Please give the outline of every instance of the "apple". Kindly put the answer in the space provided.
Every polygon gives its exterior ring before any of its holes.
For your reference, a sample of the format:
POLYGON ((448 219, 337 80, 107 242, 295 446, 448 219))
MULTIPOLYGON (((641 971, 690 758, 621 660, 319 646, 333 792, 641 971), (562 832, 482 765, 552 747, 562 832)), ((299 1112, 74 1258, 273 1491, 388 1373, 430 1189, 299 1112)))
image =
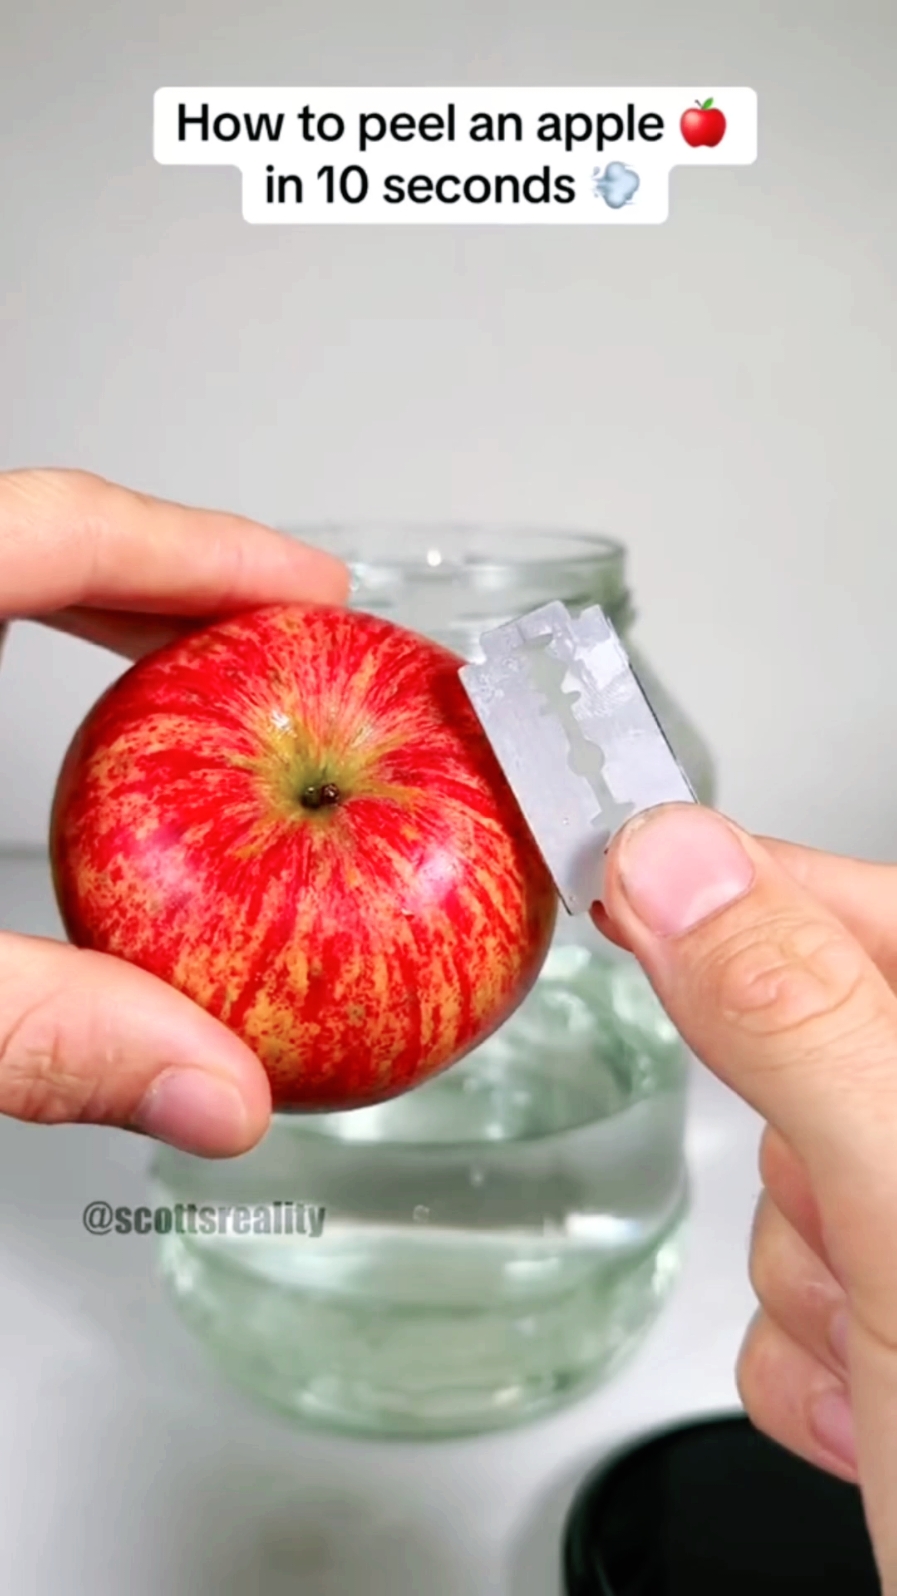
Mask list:
POLYGON ((502 1024, 531 988, 549 950, 558 901, 550 875, 457 675, 462 660, 438 644, 367 613, 328 606, 268 606, 196 631, 138 662, 111 686, 86 717, 67 751, 54 796, 49 833, 53 881, 64 926, 73 943, 120 957, 153 973, 217 1017, 252 1048, 266 1068, 277 1110, 322 1111, 366 1106, 405 1092, 462 1057, 502 1024))
POLYGON ((685 140, 692 147, 715 147, 721 142, 726 130, 726 119, 721 110, 713 107, 713 99, 709 98, 703 102, 696 101, 696 108, 687 109, 680 120, 680 129, 685 140))

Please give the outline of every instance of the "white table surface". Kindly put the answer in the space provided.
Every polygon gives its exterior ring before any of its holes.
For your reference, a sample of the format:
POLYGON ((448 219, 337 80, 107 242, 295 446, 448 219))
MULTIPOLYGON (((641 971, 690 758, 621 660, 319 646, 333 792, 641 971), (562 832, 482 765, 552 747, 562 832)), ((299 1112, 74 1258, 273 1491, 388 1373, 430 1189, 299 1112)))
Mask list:
MULTIPOLYGON (((356 1441, 303 1431, 236 1390, 211 1366, 170 1309, 156 1278, 152 1238, 86 1235, 80 1214, 91 1197, 134 1206, 144 1200, 148 1147, 136 1136, 94 1128, 38 1128, 0 1120, 0 1594, 6 1596, 382 1596, 558 1596, 560 1528, 579 1481, 610 1448, 664 1421, 738 1405, 732 1368, 753 1305, 746 1269, 750 1219, 759 1184, 755 1165, 760 1124, 755 1115, 696 1065, 689 1134, 694 1203, 683 1280, 636 1357, 612 1384, 545 1422, 485 1439, 423 1444, 356 1441)), ((0 926, 43 935, 60 934, 46 864, 41 858, 0 858, 0 926)))

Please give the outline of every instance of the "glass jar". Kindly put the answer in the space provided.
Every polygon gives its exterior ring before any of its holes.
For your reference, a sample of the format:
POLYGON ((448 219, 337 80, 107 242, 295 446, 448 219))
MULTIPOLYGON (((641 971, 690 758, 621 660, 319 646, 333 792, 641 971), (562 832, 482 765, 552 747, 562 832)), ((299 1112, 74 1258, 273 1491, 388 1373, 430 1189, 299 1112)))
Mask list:
MULTIPOLYGON (((481 1432, 541 1414, 605 1377, 639 1341, 676 1277, 687 1196, 684 1142, 686 1051, 635 962, 608 946, 585 917, 570 918, 561 910, 554 944, 534 990, 498 1033, 446 1073, 394 1101, 348 1113, 278 1117, 260 1148, 228 1163, 204 1161, 163 1148, 155 1168, 158 1201, 167 1205, 308 1202, 326 1210, 320 1236, 228 1237, 170 1233, 160 1241, 163 1272, 183 1316, 238 1380, 307 1422, 357 1433, 428 1436, 481 1432)), ((482 631, 556 598, 575 609, 600 602, 622 636, 659 717, 703 801, 711 799, 712 767, 701 739, 667 694, 628 636, 633 618, 622 547, 598 536, 544 531, 389 527, 305 527, 296 535, 341 554, 353 569, 352 603, 439 640, 467 658, 477 658, 482 631)))

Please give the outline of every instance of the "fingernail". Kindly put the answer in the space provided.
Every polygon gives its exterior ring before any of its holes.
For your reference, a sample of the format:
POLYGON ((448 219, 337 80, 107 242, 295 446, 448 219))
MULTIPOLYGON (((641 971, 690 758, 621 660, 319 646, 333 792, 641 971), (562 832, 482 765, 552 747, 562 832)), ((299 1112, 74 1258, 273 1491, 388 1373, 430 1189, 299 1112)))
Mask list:
POLYGON ((829 1329, 829 1344, 836 1360, 841 1367, 846 1370, 847 1366, 847 1348, 849 1316, 846 1308, 840 1307, 832 1317, 829 1329))
POLYGON ((156 1139, 197 1154, 221 1153, 223 1149, 242 1143, 246 1132, 247 1118, 243 1100, 237 1088, 219 1076, 199 1069, 171 1069, 159 1077, 148 1090, 133 1117, 134 1127, 156 1139))
POLYGON ((618 866, 620 883, 632 909, 647 928, 659 937, 680 936, 745 894, 754 880, 754 866, 733 831, 722 818, 707 809, 683 805, 654 810, 624 829, 619 843, 618 866))
POLYGON ((857 1463, 853 1417, 847 1392, 841 1389, 829 1389, 816 1397, 810 1406, 809 1417, 810 1427, 816 1439, 823 1448, 850 1470, 855 1470, 857 1463))

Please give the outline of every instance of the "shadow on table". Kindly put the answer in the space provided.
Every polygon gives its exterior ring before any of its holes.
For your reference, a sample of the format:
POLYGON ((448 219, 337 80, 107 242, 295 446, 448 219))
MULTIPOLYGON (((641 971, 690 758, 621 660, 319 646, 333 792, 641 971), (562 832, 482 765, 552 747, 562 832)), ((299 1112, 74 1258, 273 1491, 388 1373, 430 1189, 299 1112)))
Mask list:
POLYGON ((244 1442, 232 1426, 149 1403, 82 1371, 76 1379, 53 1380, 29 1421, 19 1477, 3 1482, 4 1518, 15 1530, 4 1543, 5 1586, 20 1595, 65 1589, 67 1596, 117 1596, 121 1591, 186 1596, 421 1596, 456 1596, 464 1587, 451 1544, 440 1540, 440 1526, 391 1502, 374 1478, 367 1494, 340 1487, 335 1463, 303 1458, 301 1446, 283 1447, 259 1434, 244 1442))

